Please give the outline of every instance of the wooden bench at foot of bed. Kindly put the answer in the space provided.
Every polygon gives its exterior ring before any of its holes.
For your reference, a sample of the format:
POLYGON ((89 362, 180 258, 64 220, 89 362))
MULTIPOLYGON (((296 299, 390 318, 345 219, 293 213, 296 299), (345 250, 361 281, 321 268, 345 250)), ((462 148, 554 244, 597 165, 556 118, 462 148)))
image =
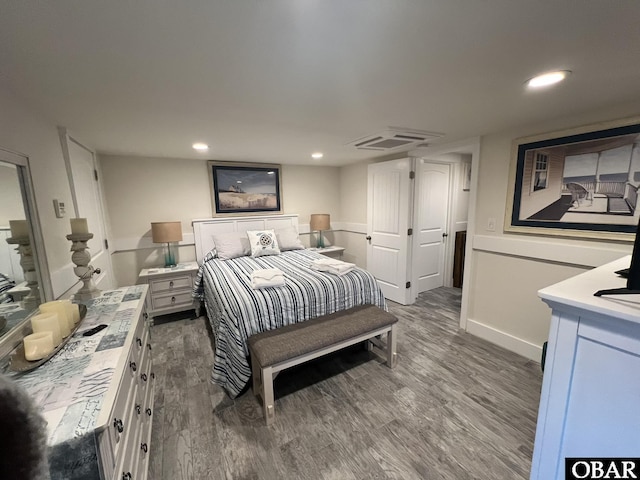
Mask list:
POLYGON ((375 337, 387 333, 386 351, 387 357, 387 365, 391 368, 395 367, 397 357, 395 327, 397 320, 393 315, 373 305, 362 305, 306 321, 267 331, 251 336, 248 341, 251 356, 254 394, 262 398, 265 421, 269 426, 275 418, 273 380, 280 371, 368 339, 370 345, 384 346, 375 337))

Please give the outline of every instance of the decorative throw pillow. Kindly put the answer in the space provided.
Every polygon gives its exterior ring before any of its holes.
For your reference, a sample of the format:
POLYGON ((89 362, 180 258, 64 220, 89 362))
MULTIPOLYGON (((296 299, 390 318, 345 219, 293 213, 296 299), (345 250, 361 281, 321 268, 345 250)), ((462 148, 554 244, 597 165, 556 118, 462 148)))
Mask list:
POLYGON ((275 255, 280 253, 277 239, 274 230, 260 230, 256 231, 246 231, 251 247, 251 255, 255 257, 267 255, 275 255))
POLYGON ((251 254, 251 249, 248 238, 245 234, 238 232, 228 232, 230 233, 213 234, 212 238, 215 244, 215 248, 218 259, 225 260, 236 258, 242 256, 247 256, 251 254))
POLYGON ((305 248, 299 238, 298 233, 294 227, 290 226, 291 227, 287 227, 275 230, 277 240, 280 251, 296 250, 305 248))

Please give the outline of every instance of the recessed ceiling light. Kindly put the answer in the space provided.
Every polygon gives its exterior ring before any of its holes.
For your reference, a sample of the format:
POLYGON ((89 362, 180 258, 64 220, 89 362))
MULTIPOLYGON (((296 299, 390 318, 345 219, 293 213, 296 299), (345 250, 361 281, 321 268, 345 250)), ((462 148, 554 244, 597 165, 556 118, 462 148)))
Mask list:
POLYGON ((200 151, 206 151, 210 148, 209 147, 207 144, 203 143, 194 143, 192 146, 195 150, 200 151))
POLYGON ((535 88, 547 86, 557 83, 565 79, 571 72, 567 70, 560 70, 558 71, 548 72, 529 79, 526 83, 528 87, 535 88))
POLYGON ((312 153, 311 157, 315 159, 319 159, 323 158, 323 153, 319 152, 312 153))

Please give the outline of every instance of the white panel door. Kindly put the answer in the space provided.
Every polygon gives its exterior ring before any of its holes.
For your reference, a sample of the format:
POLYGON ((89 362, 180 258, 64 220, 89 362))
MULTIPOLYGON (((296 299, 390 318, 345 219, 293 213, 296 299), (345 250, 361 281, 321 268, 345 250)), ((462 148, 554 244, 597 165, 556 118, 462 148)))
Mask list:
POLYGON ((409 279, 408 265, 410 257, 408 231, 411 214, 411 181, 410 176, 412 160, 407 158, 368 165, 368 196, 367 209, 368 223, 367 268, 377 280, 386 298, 402 304, 412 303, 411 291, 406 285, 409 279))
POLYGON ((88 243, 88 249, 92 256, 91 264, 95 269, 99 268, 101 273, 93 276, 96 286, 101 290, 107 290, 115 287, 112 274, 111 259, 105 244, 106 233, 99 184, 95 175, 96 168, 94 154, 68 137, 69 164, 74 206, 78 217, 87 218, 89 230, 94 236, 88 243))
POLYGON ((416 294, 425 291, 439 287, 444 286, 445 244, 447 236, 447 216, 449 203, 450 183, 450 164, 427 163, 421 160, 417 165, 415 186, 416 190, 414 212, 414 232, 413 260, 412 264, 414 279, 417 285, 416 294))

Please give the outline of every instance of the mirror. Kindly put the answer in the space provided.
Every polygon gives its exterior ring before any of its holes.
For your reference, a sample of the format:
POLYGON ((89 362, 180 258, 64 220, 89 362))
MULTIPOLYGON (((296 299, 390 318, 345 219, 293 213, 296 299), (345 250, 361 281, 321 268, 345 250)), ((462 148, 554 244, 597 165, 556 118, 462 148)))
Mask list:
POLYGON ((27 157, 0 149, 0 358, 6 350, 12 350, 25 334, 27 318, 41 302, 51 299, 51 291, 44 259, 44 249, 37 216, 27 157))

